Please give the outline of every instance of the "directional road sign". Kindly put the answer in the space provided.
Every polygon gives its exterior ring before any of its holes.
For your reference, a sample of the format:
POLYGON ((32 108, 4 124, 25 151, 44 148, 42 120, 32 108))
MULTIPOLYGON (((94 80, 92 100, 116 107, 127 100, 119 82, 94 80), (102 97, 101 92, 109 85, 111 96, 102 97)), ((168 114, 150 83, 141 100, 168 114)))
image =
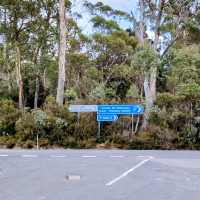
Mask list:
POLYGON ((124 114, 128 115, 135 114, 143 114, 144 112, 144 110, 142 106, 134 104, 132 105, 121 104, 123 105, 98 105, 97 110, 98 114, 102 115, 103 113, 103 115, 108 114, 124 114))
POLYGON ((97 112, 97 105, 70 105, 69 107, 69 111, 72 112, 78 112, 76 113, 85 112, 97 112))
POLYGON ((100 122, 112 121, 110 122, 115 121, 119 118, 118 117, 117 115, 113 115, 109 114, 101 115, 97 114, 97 121, 100 122))

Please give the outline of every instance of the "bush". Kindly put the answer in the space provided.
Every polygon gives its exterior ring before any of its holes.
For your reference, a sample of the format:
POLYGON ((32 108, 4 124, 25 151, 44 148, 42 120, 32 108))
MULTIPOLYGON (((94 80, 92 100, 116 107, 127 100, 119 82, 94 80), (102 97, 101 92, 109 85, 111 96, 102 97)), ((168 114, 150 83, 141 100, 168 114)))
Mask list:
POLYGON ((78 98, 78 96, 76 92, 73 88, 71 88, 67 90, 66 91, 64 95, 68 103, 69 102, 73 102, 77 100, 78 98))
POLYGON ((0 135, 14 135, 15 133, 15 123, 18 119, 20 115, 20 113, 18 109, 17 109, 12 101, 8 100, 1 100, 0 103, 0 135))
POLYGON ((0 139, 0 147, 5 147, 6 146, 6 142, 8 138, 7 136, 1 136, 0 139))
POLYGON ((34 146, 35 145, 33 141, 32 140, 28 140, 23 144, 23 148, 30 149, 32 149, 34 146))
POLYGON ((42 139, 44 138, 40 139, 39 140, 39 146, 42 148, 48 148, 49 146, 49 140, 47 139, 42 139))
POLYGON ((25 141, 29 139, 31 140, 35 137, 34 136, 33 134, 36 127, 35 126, 34 116, 30 113, 27 113, 23 114, 21 118, 16 122, 16 132, 17 132, 16 134, 17 138, 21 140, 21 141, 25 141))
POLYGON ((80 141, 80 148, 84 148, 89 149, 97 147, 96 146, 96 139, 94 138, 90 138, 92 139, 84 140, 80 141))
POLYGON ((166 108, 173 108, 177 103, 178 102, 182 100, 182 97, 180 96, 175 96, 169 93, 162 93, 157 95, 156 105, 157 105, 161 108, 165 107, 166 108))
POLYGON ((6 142, 6 148, 7 148, 11 149, 15 147, 16 143, 16 140, 14 139, 15 138, 9 137, 6 142))
POLYGON ((73 137, 69 137, 64 139, 62 144, 64 148, 79 148, 79 142, 73 137))

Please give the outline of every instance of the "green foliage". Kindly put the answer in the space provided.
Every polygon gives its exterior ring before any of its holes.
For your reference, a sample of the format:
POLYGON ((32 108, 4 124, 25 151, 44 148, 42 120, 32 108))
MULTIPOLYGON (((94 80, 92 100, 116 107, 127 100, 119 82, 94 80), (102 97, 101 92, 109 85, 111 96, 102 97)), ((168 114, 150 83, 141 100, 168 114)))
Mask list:
POLYGON ((41 148, 48 148, 52 146, 70 148, 92 148, 96 147, 105 148, 131 148, 142 149, 161 148, 166 149, 181 148, 200 149, 200 122, 199 118, 200 96, 200 53, 199 48, 200 28, 200 14, 199 7, 195 5, 196 1, 191 0, 183 1, 162 1, 163 5, 159 5, 158 1, 149 1, 145 3, 144 13, 144 47, 140 42, 140 29, 142 25, 132 13, 127 13, 100 2, 84 1, 84 12, 74 12, 74 2, 66 0, 67 32, 66 42, 67 46, 66 57, 66 64, 65 105, 61 107, 57 105, 55 98, 58 73, 59 24, 58 15, 58 0, 41 1, 12 0, 0 0, 0 7, 0 89, 0 146, 10 148, 17 147, 34 148, 36 143, 36 135, 39 135, 39 143, 41 148), (147 90, 153 94, 152 78, 155 74, 157 80, 157 98, 151 112, 149 129, 143 133, 141 128, 142 122, 142 116, 140 121, 137 134, 129 138, 131 126, 129 116, 127 121, 119 120, 115 123, 103 123, 101 139, 97 141, 96 136, 97 131, 96 114, 92 113, 81 113, 78 120, 76 114, 68 113, 68 106, 73 103, 88 104, 136 103, 145 104, 145 98, 148 99, 147 90), (22 88, 22 93, 25 109, 21 110, 17 109, 20 84, 22 88), (79 20, 85 20, 85 16, 89 17, 88 27, 79 27, 79 20), (153 34, 156 33, 159 41, 156 46, 153 34), (161 22, 156 21, 158 13, 161 13, 161 22), (131 27, 127 31, 124 27, 131 27), (149 83, 144 86, 144 81, 149 83))
POLYGON ((15 123, 17 120, 20 114, 19 110, 15 107, 14 102, 13 102, 9 100, 1 100, 0 103, 0 135, 14 135, 15 133, 15 123))
POLYGON ((34 137, 35 129, 35 125, 34 116, 30 113, 27 113, 23 114, 21 118, 20 117, 16 123, 16 131, 17 137, 21 139, 22 141, 26 141, 28 139, 33 139, 34 137))
POLYGON ((23 148, 28 149, 32 149, 35 145, 33 141, 32 140, 28 140, 23 144, 23 148))
POLYGON ((198 101, 196 100, 200 99, 200 85, 196 83, 193 83, 189 84, 185 84, 180 86, 178 92, 178 94, 184 96, 184 97, 192 102, 193 101, 198 101))
POLYGON ((98 86, 92 91, 91 92, 89 96, 90 98, 94 99, 98 99, 113 98, 115 96, 115 92, 112 88, 108 87, 110 88, 107 87, 103 84, 102 84, 98 86))
POLYGON ((8 138, 7 139, 6 144, 6 148, 10 149, 14 148, 16 144, 16 140, 14 138, 10 137, 8 138))
POLYGON ((118 30, 120 30, 120 28, 118 24, 113 20, 107 20, 104 18, 100 16, 97 16, 91 19, 92 24, 93 22, 93 27, 95 28, 99 28, 97 29, 108 32, 112 32, 118 30))
POLYGON ((136 68, 138 70, 144 73, 145 72, 146 72, 152 68, 155 68, 159 66, 160 62, 159 58, 158 57, 153 49, 146 47, 148 48, 143 48, 138 50, 134 55, 132 62, 132 66, 136 68))
POLYGON ((76 91, 72 88, 67 90, 66 89, 65 95, 65 99, 66 97, 67 102, 75 102, 78 98, 76 91))
POLYGON ((139 93, 138 89, 136 85, 132 84, 127 92, 126 97, 128 98, 132 98, 130 97, 134 98, 138 98, 139 97, 139 93))
POLYGON ((91 92, 89 96, 91 97, 89 98, 98 99, 102 99, 106 97, 105 92, 105 86, 104 85, 100 85, 98 86, 92 91, 91 92))
POLYGON ((156 104, 161 108, 165 107, 166 108, 172 108, 177 102, 182 100, 181 97, 172 95, 171 93, 161 93, 157 95, 157 99, 156 104))

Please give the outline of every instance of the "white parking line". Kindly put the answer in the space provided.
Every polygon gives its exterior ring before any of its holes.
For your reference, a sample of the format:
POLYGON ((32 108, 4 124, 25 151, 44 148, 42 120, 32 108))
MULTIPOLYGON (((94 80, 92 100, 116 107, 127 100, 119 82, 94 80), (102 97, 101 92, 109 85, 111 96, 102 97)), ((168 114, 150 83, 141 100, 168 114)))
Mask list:
POLYGON ((112 158, 124 158, 126 156, 122 156, 121 155, 117 156, 109 156, 112 158))
POLYGON ((27 158, 37 158, 39 156, 37 155, 22 155, 22 157, 27 158))
POLYGON ((106 186, 110 186, 117 182, 128 175, 130 173, 134 171, 138 168, 145 164, 146 163, 153 159, 154 158, 150 158, 146 159, 139 163, 135 166, 122 174, 116 178, 111 181, 107 183, 106 182, 106 186))
POLYGON ((49 157, 56 158, 65 158, 67 156, 63 155, 52 155, 49 157))
POLYGON ((86 156, 80 156, 83 158, 96 158, 98 156, 90 156, 84 155, 86 156))
POLYGON ((8 155, 0 155, 0 157, 8 157, 8 155))
POLYGON ((148 156, 146 156, 136 156, 139 158, 144 158, 148 156))

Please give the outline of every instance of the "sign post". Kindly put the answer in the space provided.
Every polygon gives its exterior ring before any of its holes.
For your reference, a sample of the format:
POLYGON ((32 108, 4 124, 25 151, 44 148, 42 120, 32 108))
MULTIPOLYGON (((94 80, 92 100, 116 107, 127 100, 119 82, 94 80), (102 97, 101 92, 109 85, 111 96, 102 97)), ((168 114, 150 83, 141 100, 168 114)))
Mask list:
POLYGON ((100 131, 101 133, 101 122, 105 122, 109 121, 112 122, 117 120, 118 118, 118 116, 116 115, 105 115, 107 114, 101 115, 97 114, 98 127, 97 138, 100 139, 101 135, 100 131))
POLYGON ((80 112, 77 113, 78 126, 79 128, 80 122, 80 112))
POLYGON ((38 138, 36 138, 37 142, 36 147, 37 145, 37 150, 39 150, 39 139, 38 132, 36 137, 38 138))
POLYGON ((101 123, 102 122, 98 121, 98 126, 97 139, 100 139, 101 135, 101 123))
POLYGON ((133 113, 132 115, 132 137, 134 132, 134 131, 133 118, 133 113))

